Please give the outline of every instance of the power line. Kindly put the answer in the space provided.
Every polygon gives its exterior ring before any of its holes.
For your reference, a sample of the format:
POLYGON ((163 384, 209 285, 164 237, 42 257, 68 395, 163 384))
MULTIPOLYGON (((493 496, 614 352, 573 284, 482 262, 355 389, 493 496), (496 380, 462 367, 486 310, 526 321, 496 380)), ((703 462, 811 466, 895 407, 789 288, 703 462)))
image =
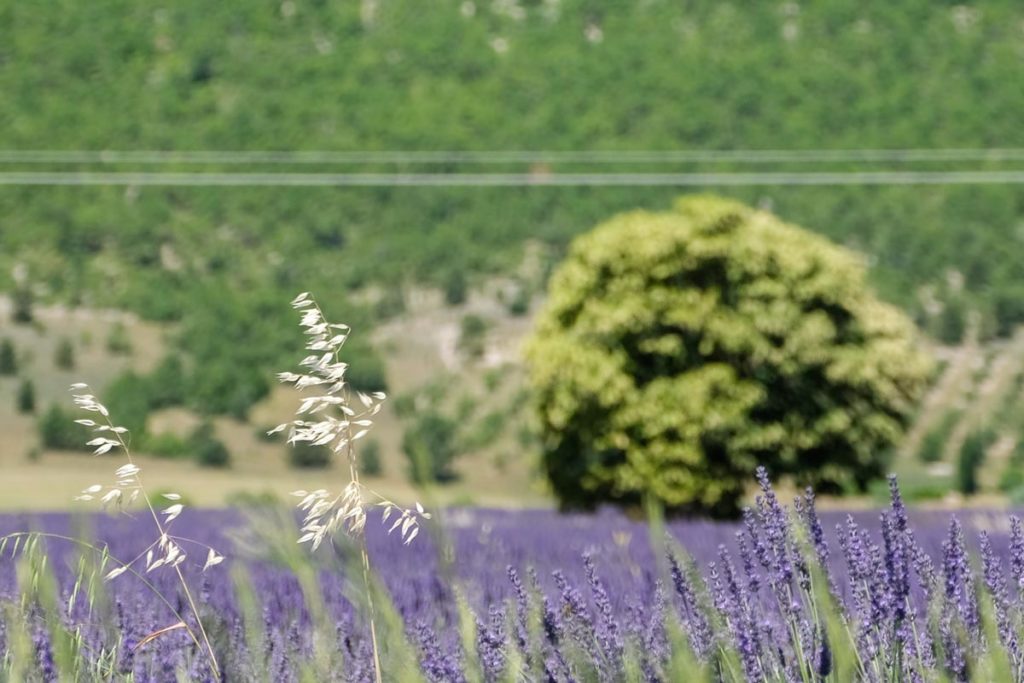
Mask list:
POLYGON ((295 173, 148 172, 0 172, 0 185, 17 186, 221 186, 250 187, 485 187, 656 186, 700 187, 715 186, 842 186, 865 185, 969 185, 1024 184, 1024 171, 900 171, 699 173, 295 173))
POLYGON ((1024 160, 1024 148, 962 149, 939 149, 729 150, 598 151, 347 151, 228 151, 206 150, 175 151, 117 150, 0 150, 0 163, 49 164, 219 164, 232 165, 255 164, 453 164, 564 163, 591 163, 595 164, 634 163, 651 164, 717 162, 760 164, 779 163, 842 163, 985 162, 1024 160))

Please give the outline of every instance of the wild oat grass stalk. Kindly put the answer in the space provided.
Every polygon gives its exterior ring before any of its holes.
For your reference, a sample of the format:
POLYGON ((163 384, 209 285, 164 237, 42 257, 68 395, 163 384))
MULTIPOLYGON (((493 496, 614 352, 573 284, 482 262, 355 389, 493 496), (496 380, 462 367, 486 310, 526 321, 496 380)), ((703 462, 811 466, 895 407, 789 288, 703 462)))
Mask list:
MULTIPOLYGON (((105 574, 105 580, 110 581, 127 572, 138 573, 133 567, 144 560, 145 574, 160 569, 170 569, 175 573, 196 626, 192 627, 178 614, 180 620, 145 636, 136 647, 140 647, 165 634, 183 628, 198 647, 206 652, 214 679, 220 679, 220 666, 188 583, 185 579, 181 567, 188 557, 183 544, 197 545, 207 552, 202 569, 204 571, 222 562, 225 558, 210 546, 187 538, 176 536, 171 532, 172 524, 185 508, 180 495, 174 492, 161 494, 170 504, 159 512, 153 500, 147 493, 141 477, 141 468, 135 464, 129 445, 129 430, 113 423, 108 410, 93 394, 76 392, 73 396, 74 403, 83 410, 97 414, 98 420, 87 418, 74 420, 79 424, 91 429, 96 436, 86 444, 93 447, 95 456, 119 449, 123 452, 126 462, 114 470, 114 485, 92 484, 74 498, 79 501, 99 500, 104 507, 114 506, 118 508, 141 499, 150 513, 158 536, 133 559, 127 562, 117 561, 118 566, 105 574)), ((71 385, 71 391, 84 392, 89 388, 83 383, 71 385)), ((165 603, 170 604, 166 597, 161 595, 165 603)))
POLYGON ((309 542, 314 551, 337 532, 342 531, 357 542, 360 552, 364 589, 368 607, 376 681, 382 681, 376 621, 370 576, 371 566, 364 533, 368 509, 373 506, 383 507, 382 522, 386 524, 391 520, 390 533, 398 530, 407 545, 419 534, 419 520, 431 518, 418 502, 414 508, 405 508, 362 485, 354 444, 367 435, 386 397, 383 392, 364 393, 353 389, 345 379, 349 365, 340 359, 341 351, 350 333, 349 325, 328 322, 321 308, 308 292, 302 292, 291 303, 292 307, 301 312, 300 325, 307 337, 306 350, 312 352, 299 363, 304 373, 283 372, 278 375, 280 381, 291 384, 298 390, 316 390, 318 394, 304 397, 296 413, 304 417, 279 425, 267 433, 272 434, 289 429, 288 444, 306 442, 315 446, 327 446, 348 463, 349 480, 340 493, 334 494, 324 489, 295 491, 291 494, 301 499, 297 506, 305 514, 299 543, 309 542))

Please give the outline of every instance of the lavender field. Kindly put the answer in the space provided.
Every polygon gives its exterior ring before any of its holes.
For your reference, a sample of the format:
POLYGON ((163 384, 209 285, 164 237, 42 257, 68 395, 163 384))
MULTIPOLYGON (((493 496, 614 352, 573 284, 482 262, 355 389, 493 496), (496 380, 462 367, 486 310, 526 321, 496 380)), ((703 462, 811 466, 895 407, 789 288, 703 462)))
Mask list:
MULTIPOLYGON (((448 510, 408 546, 370 517, 366 538, 375 573, 384 588, 375 594, 383 680, 469 681, 874 680, 1021 680, 1019 634, 1024 580, 1024 532, 1004 512, 907 512, 898 497, 883 511, 815 513, 808 498, 785 510, 767 487, 741 523, 672 520, 662 528, 612 512, 564 516, 550 511, 448 510)), ((90 537, 120 559, 143 553, 151 533, 147 517, 101 516, 74 519, 62 514, 2 518, 1 534, 33 529, 44 535, 26 549, 26 536, 8 537, 0 566, 0 652, 8 652, 4 670, 11 680, 65 680, 72 660, 80 680, 213 680, 207 654, 180 628, 160 632, 188 613, 177 577, 164 570, 103 582, 96 574, 96 554, 53 536, 90 537)), ((216 547, 228 559, 204 572, 191 556, 180 565, 189 584, 197 587, 199 609, 225 681, 374 680, 372 651, 356 552, 348 546, 325 544, 314 555, 296 547, 291 513, 186 510, 176 522, 174 536, 216 547)))

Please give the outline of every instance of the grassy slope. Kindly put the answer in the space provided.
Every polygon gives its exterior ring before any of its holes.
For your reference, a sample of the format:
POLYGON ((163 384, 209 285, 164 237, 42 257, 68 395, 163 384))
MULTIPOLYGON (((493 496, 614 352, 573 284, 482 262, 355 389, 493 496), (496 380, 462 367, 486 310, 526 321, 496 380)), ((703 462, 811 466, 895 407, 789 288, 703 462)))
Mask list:
MULTIPOLYGON (((387 353, 394 394, 377 421, 371 436, 380 443, 383 473, 367 480, 371 488, 404 502, 435 495, 440 501, 506 506, 536 505, 549 503, 534 475, 531 454, 516 442, 514 432, 523 419, 522 405, 513 404, 522 385, 516 346, 529 327, 529 318, 503 318, 492 298, 474 295, 466 306, 453 309, 442 305, 437 294, 419 296, 416 315, 406 315, 376 330, 376 341, 387 353), (419 405, 453 416, 465 396, 475 408, 459 425, 467 436, 490 410, 509 414, 494 441, 464 451, 455 464, 461 479, 434 492, 414 491, 406 481, 407 462, 400 449, 404 422, 394 414, 394 397, 406 393, 419 396, 419 405), (475 311, 493 321, 487 343, 492 355, 479 362, 467 360, 452 348, 463 311, 475 311), (487 372, 496 372, 497 383, 485 385, 487 372)), ((51 403, 71 407, 67 386, 73 382, 86 381, 103 401, 107 384, 117 373, 130 368, 140 372, 150 369, 160 356, 163 338, 174 330, 109 312, 80 309, 72 312, 42 307, 37 310, 38 327, 3 326, 0 337, 10 336, 19 352, 19 376, 34 378, 39 414, 51 403), (133 349, 130 355, 113 355, 104 348, 105 332, 114 318, 124 318, 133 349), (73 370, 59 370, 52 362, 57 341, 63 335, 75 343, 77 364, 73 370)), ((297 394, 281 386, 253 408, 248 422, 226 417, 216 419, 217 434, 232 453, 232 467, 226 470, 204 469, 187 460, 159 459, 136 453, 152 487, 180 492, 193 504, 221 506, 240 494, 270 495, 282 499, 295 489, 341 488, 346 468, 337 466, 327 470, 294 470, 288 466, 286 445, 257 438, 257 431, 290 419, 298 404, 297 394)), ((38 442, 35 416, 18 414, 14 407, 19 378, 0 376, 0 510, 67 508, 76 492, 92 484, 107 481, 122 460, 112 456, 95 458, 86 453, 43 452, 36 461, 26 457, 38 442)), ((199 421, 191 410, 171 408, 150 415, 148 427, 151 433, 172 432, 186 437, 199 421)), ((0 296, 0 314, 5 319, 5 299, 0 296)))
MULTIPOLYGON (((433 409, 458 418, 461 404, 473 406, 459 421, 463 438, 477 432, 492 410, 509 414, 494 440, 463 452, 456 465, 462 479, 431 494, 444 501, 504 506, 548 504, 532 469, 532 443, 524 447, 515 436, 523 421, 518 344, 530 326, 530 317, 507 317, 497 305, 492 293, 475 292, 466 306, 451 308, 441 304, 439 295, 420 292, 415 298, 415 310, 379 327, 373 337, 385 353, 394 392, 371 435, 381 444, 383 474, 370 480, 371 487, 406 502, 425 495, 407 486, 400 438, 409 418, 401 419, 394 412, 397 396, 413 396, 418 411, 433 409), (485 360, 469 361, 454 349, 459 320, 469 310, 490 320, 485 360)), ((964 440, 971 430, 991 426, 998 435, 979 474, 985 494, 977 502, 990 505, 1005 500, 994 495, 1006 468, 1022 465, 1009 457, 1021 439, 1022 374, 1024 370, 1024 333, 1011 340, 937 350, 947 363, 900 448, 894 465, 909 499, 960 501, 944 494, 954 490, 957 455, 964 440), (957 417, 938 464, 923 464, 918 457, 922 440, 951 410, 957 417)), ((296 395, 282 386, 254 408, 247 423, 224 417, 217 420, 217 434, 232 450, 231 470, 201 469, 190 462, 140 457, 140 462, 160 490, 176 490, 200 505, 220 505, 243 493, 283 497, 296 488, 335 487, 343 477, 343 470, 298 471, 288 468, 285 446, 257 438, 257 430, 288 419, 296 406, 296 395)), ((81 310, 70 315, 57 309, 39 309, 42 330, 15 326, 8 329, 22 354, 21 375, 35 378, 41 407, 53 401, 68 403, 66 384, 85 378, 103 395, 105 383, 122 368, 144 370, 155 362, 168 329, 127 319, 134 352, 129 356, 114 356, 104 349, 103 336, 113 314, 81 310), (53 367, 54 342, 62 335, 76 341, 78 367, 68 372, 53 367)), ((24 457, 36 442, 35 419, 13 412, 17 379, 0 378, 0 468, 0 509, 50 509, 67 507, 74 492, 108 477, 118 460, 78 454, 46 452, 35 463, 24 457)), ((173 407, 150 416, 150 432, 188 434, 198 420, 193 412, 173 407)), ((844 498, 843 506, 859 504, 844 498)))

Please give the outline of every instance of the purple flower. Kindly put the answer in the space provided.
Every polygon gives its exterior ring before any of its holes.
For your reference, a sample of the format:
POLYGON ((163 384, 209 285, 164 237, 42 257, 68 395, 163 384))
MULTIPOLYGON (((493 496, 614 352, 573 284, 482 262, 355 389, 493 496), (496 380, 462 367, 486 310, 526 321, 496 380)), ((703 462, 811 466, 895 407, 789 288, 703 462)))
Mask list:
POLYGON ((681 622, 689 638, 690 644, 698 658, 706 659, 712 646, 713 636, 707 617, 699 604, 690 580, 685 571, 680 566, 674 555, 669 553, 668 558, 673 585, 678 601, 678 609, 681 622))
POLYGON ((1010 548, 1011 575, 1016 585, 1018 595, 1018 599, 1024 599, 1024 531, 1022 531, 1022 526, 1021 519, 1014 515, 1010 517, 1011 527, 1010 548))
POLYGON ((489 623, 485 624, 478 619, 476 623, 478 655, 487 681, 499 680, 502 676, 505 668, 505 660, 504 649, 506 645, 506 639, 504 628, 506 615, 500 607, 492 605, 489 611, 489 623))
POLYGON ((945 656, 945 665, 948 672, 957 681, 969 681, 968 657, 980 646, 980 616, 975 594, 970 566, 965 546, 962 527, 955 517, 950 520, 948 538, 943 544, 943 570, 944 600, 940 625, 940 637, 945 656))
POLYGON ((1015 680, 1021 680, 1023 662, 1019 637, 1011 618, 1011 606, 1002 569, 992 547, 988 533, 983 531, 980 535, 979 542, 983 566, 983 581, 992 598, 997 628, 1000 640, 1006 649, 1014 670, 1015 680))
POLYGON ((595 621, 595 636, 605 659, 614 669, 618 670, 622 655, 623 645, 619 625, 617 621, 608 595, 596 572, 592 557, 589 553, 584 553, 583 560, 587 578, 598 617, 595 621))
POLYGON ((728 552, 724 546, 719 547, 719 562, 710 564, 709 569, 715 606, 725 618, 748 679, 761 680, 767 672, 762 671, 761 657, 762 651, 758 626, 753 618, 745 595, 736 580, 734 568, 728 552))

